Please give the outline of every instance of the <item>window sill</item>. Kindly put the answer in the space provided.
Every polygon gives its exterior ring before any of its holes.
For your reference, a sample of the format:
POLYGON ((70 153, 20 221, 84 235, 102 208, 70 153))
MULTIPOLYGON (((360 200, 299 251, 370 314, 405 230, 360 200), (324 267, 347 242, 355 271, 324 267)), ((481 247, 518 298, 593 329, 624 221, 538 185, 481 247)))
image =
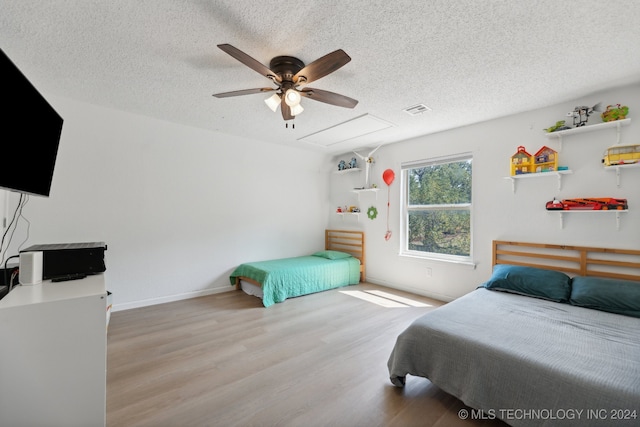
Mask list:
POLYGON ((441 257, 414 254, 412 253, 402 252, 398 255, 401 257, 408 258, 416 260, 422 260, 430 262, 439 262, 457 265, 470 268, 468 269, 475 269, 477 264, 472 260, 457 259, 441 257))

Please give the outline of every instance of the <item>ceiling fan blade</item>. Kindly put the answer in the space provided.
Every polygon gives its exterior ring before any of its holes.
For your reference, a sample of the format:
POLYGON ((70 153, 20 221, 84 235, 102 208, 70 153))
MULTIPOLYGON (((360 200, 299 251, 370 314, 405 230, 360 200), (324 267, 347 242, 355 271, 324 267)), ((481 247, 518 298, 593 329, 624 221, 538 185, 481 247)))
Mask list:
POLYGON ((351 59, 341 48, 314 61, 306 66, 297 73, 294 76, 292 80, 297 83, 301 77, 304 77, 304 82, 300 83, 309 83, 319 79, 337 70, 349 62, 351 59))
POLYGON ((299 91, 301 95, 307 98, 312 99, 317 101, 347 108, 354 108, 358 103, 358 101, 343 95, 328 91, 324 90, 309 88, 304 88, 299 91))
POLYGON ((221 93, 213 94, 214 97, 221 98, 239 96, 251 94, 268 92, 276 90, 275 88, 253 88, 255 89, 250 89, 234 91, 221 93))
POLYGON ((285 121, 294 119, 294 117, 289 106, 289 105, 284 102, 280 103, 283 118, 285 121))
POLYGON ((229 44, 220 44, 216 46, 242 63, 260 74, 277 82, 281 82, 281 78, 267 67, 263 64, 258 61, 240 50, 229 44))

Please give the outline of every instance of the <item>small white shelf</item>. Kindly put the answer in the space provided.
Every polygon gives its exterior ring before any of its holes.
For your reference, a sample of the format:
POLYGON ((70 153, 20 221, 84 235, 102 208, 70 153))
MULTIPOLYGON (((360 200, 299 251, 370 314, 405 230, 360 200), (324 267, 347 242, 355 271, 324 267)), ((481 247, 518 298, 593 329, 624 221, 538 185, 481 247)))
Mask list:
POLYGON ((616 144, 620 143, 620 131, 622 126, 626 126, 630 124, 631 118, 626 119, 600 123, 592 125, 587 125, 570 129, 547 133, 544 135, 549 139, 558 139, 559 145, 559 151, 561 150, 563 137, 580 133, 596 131, 609 128, 616 128, 617 136, 616 144))
POLYGON ((616 230, 619 230, 620 226, 620 214, 628 212, 628 208, 624 210, 549 210, 548 212, 554 214, 558 214, 560 219, 560 229, 564 228, 564 222, 563 220, 564 214, 590 214, 594 215, 609 214, 615 214, 616 222, 616 230))
POLYGON ((362 170, 361 168, 354 167, 356 168, 349 168, 342 170, 337 170, 333 172, 336 174, 347 174, 349 173, 358 172, 362 170))
POLYGON ((623 169, 640 167, 640 163, 636 163, 634 164, 616 165, 608 166, 604 166, 605 170, 611 170, 611 171, 615 170, 616 174, 616 181, 617 187, 620 187, 620 171, 623 169))
POLYGON ((515 193, 515 184, 517 180, 524 179, 532 179, 553 176, 557 178, 558 184, 558 190, 561 190, 562 182, 562 175, 572 174, 574 172, 571 170, 561 170, 559 171, 539 172, 526 174, 516 175, 504 177, 504 179, 511 180, 512 186, 512 192, 515 193))
POLYGON ((340 216, 344 219, 345 216, 356 216, 356 217, 359 223, 359 217, 361 212, 336 212, 336 215, 340 216))
POLYGON ((360 194, 365 193, 371 192, 375 194, 376 196, 376 201, 377 199, 377 193, 380 189, 376 187, 377 188, 369 188, 355 189, 352 191, 358 194, 358 202, 360 199, 360 194))

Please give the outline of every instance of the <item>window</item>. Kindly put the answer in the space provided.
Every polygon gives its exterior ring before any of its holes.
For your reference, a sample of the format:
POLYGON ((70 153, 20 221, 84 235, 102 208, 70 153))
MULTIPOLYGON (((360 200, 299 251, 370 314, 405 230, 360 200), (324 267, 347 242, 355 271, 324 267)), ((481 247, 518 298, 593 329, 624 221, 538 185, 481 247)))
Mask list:
POLYGON ((402 204, 402 243, 401 254, 404 255, 458 262, 471 262, 472 168, 472 158, 471 153, 448 157, 402 164, 403 199, 402 204))

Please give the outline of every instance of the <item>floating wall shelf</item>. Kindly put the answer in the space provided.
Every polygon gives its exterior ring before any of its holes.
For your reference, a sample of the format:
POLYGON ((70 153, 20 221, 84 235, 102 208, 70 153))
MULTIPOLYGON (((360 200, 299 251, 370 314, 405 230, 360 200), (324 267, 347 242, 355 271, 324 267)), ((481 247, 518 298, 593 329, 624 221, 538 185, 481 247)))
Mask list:
POLYGON ((512 190, 515 194, 515 184, 517 180, 524 179, 528 179, 545 177, 552 176, 556 177, 558 181, 558 190, 561 190, 562 175, 572 174, 574 172, 570 170, 560 170, 562 171, 557 171, 541 172, 525 174, 503 177, 506 179, 511 180, 512 186, 512 190))
POLYGON ((620 143, 620 131, 622 126, 630 125, 631 119, 627 118, 627 119, 601 123, 592 125, 588 125, 565 130, 547 133, 544 135, 549 139, 558 139, 559 145, 559 151, 561 150, 563 137, 580 133, 590 132, 610 128, 616 128, 617 134, 616 144, 620 143))
POLYGON ((377 199, 377 192, 381 189, 377 188, 370 188, 366 189, 365 188, 361 189, 355 189, 352 191, 358 194, 358 200, 360 200, 360 194, 369 192, 373 192, 376 196, 376 201, 377 199))
POLYGON ((359 221, 360 212, 336 212, 337 215, 342 217, 344 221, 344 216, 356 216, 357 218, 358 223, 359 221))
POLYGON ((354 172, 358 172, 362 170, 363 169, 359 168, 355 167, 357 168, 349 168, 341 170, 337 170, 333 172, 336 174, 345 174, 354 172))
POLYGON ((560 228, 562 229, 564 226, 563 218, 564 214, 615 214, 616 222, 616 230, 619 230, 620 226, 620 215, 623 213, 628 212, 628 208, 624 210, 567 210, 547 211, 554 214, 558 214, 560 218, 560 228))
POLYGON ((620 173, 621 169, 640 167, 640 163, 637 163, 633 164, 619 165, 605 166, 606 171, 607 170, 615 170, 616 174, 616 181, 617 187, 620 187, 620 173))

